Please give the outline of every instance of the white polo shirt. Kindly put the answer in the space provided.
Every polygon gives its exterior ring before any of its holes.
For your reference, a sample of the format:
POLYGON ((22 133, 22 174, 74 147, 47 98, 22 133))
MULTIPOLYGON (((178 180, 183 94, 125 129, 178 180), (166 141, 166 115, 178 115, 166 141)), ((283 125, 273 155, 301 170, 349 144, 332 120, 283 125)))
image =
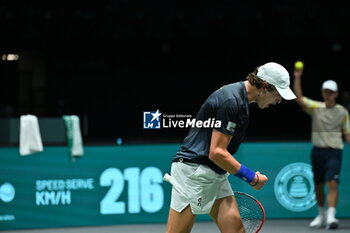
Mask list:
POLYGON ((350 134, 349 115, 348 111, 341 105, 337 104, 331 108, 327 108, 324 102, 312 100, 306 97, 302 97, 306 108, 304 110, 311 116, 312 120, 312 142, 314 146, 318 147, 339 149, 343 149, 344 146, 342 134, 345 133, 350 134))

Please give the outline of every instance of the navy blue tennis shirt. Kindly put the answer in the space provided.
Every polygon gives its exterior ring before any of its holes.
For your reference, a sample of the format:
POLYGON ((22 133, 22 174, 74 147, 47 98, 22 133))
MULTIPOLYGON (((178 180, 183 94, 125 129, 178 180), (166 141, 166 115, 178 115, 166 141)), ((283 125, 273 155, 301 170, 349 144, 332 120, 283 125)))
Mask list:
MULTIPOLYGON (((197 114, 196 120, 201 120, 203 121, 214 118, 217 120, 221 121, 221 126, 216 128, 215 129, 225 134, 228 134, 233 136, 231 141, 227 149, 229 153, 234 154, 238 149, 244 138, 246 130, 248 126, 249 116, 249 104, 244 81, 226 85, 217 90, 210 95, 204 103, 197 114)), ((180 148, 174 156, 172 161, 175 162, 181 158, 185 161, 206 165, 219 174, 223 174, 227 172, 219 167, 208 158, 213 128, 196 127, 192 127, 180 148)))

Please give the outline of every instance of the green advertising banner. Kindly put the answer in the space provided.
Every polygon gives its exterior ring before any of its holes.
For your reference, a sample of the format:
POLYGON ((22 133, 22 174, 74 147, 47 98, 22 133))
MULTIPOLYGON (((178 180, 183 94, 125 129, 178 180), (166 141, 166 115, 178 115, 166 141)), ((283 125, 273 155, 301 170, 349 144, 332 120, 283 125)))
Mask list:
MULTIPOLYGON (((163 174, 170 171, 172 157, 181 145, 175 144, 169 145, 136 145, 85 147, 83 157, 74 162, 69 159, 67 147, 45 147, 43 152, 26 156, 19 156, 18 148, 12 147, 0 148, 0 230, 10 229, 43 228, 71 226, 82 226, 145 223, 159 223, 166 222, 169 206, 171 191, 171 185, 162 181, 163 174)), ((311 143, 244 143, 235 156, 239 161, 252 169, 260 171, 269 177, 269 182, 261 191, 255 191, 248 185, 235 177, 229 176, 234 190, 246 192, 258 198, 264 206, 268 218, 298 218, 313 217, 316 213, 315 203, 309 154, 311 149, 311 143)), ((346 146, 343 155, 343 165, 341 177, 338 217, 350 217, 350 201, 346 194, 350 192, 350 170, 345 168, 350 165, 349 151, 350 147, 346 146)), ((204 215, 198 217, 198 221, 211 219, 204 215)))

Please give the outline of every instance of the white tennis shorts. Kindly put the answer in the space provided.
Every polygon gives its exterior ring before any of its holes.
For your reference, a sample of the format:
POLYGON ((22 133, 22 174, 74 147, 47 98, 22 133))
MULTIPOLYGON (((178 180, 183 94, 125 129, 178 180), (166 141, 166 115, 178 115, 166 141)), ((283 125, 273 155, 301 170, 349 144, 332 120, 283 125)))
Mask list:
POLYGON ((232 189, 227 177, 228 177, 229 173, 221 175, 216 173, 207 166, 193 163, 181 162, 173 162, 171 167, 172 185, 173 185, 172 190, 171 202, 170 207, 176 211, 181 213, 189 204, 193 214, 209 214, 213 205, 216 200, 224 197, 233 195, 232 189))

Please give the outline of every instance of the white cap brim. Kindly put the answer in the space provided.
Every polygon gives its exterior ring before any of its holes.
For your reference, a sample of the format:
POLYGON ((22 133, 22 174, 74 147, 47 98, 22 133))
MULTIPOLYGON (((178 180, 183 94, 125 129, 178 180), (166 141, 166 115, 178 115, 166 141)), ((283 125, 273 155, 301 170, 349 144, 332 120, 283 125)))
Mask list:
POLYGON ((296 97, 292 90, 288 87, 283 89, 281 88, 279 88, 275 86, 275 88, 276 88, 278 92, 282 97, 283 98, 287 100, 291 100, 296 99, 296 97))

